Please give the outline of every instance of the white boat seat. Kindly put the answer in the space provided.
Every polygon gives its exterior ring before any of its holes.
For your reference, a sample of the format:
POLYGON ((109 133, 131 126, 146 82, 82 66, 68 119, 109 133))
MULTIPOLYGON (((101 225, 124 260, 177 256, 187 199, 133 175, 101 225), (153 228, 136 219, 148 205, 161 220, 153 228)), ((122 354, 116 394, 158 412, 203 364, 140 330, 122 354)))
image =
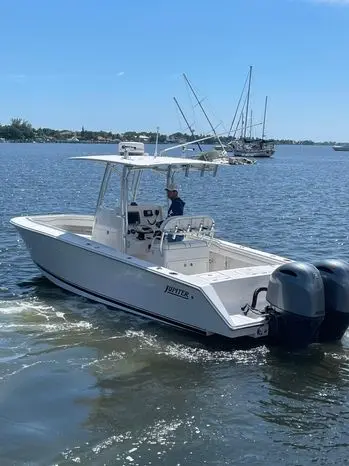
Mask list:
POLYGON ((209 216, 175 216, 167 219, 163 222, 160 228, 161 232, 166 235, 170 234, 174 235, 178 234, 182 234, 209 235, 212 237, 214 233, 214 228, 215 224, 213 219, 209 216))
POLYGON ((153 263, 177 272, 190 275, 203 273, 207 273, 209 270, 209 250, 208 241, 197 239, 185 238, 181 241, 174 242, 162 241, 160 237, 160 241, 154 241, 152 247, 149 252, 151 260, 153 263))
POLYGON ((169 249, 173 250, 198 248, 207 247, 207 241, 198 239, 190 239, 186 238, 182 241, 174 242, 164 242, 163 246, 163 250, 169 249))

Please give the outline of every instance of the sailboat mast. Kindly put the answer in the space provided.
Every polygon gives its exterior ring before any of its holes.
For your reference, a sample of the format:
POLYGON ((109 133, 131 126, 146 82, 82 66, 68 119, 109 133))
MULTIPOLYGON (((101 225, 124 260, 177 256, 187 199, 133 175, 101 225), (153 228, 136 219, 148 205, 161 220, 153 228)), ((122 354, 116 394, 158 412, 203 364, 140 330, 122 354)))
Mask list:
POLYGON ((248 92, 247 96, 246 111, 245 125, 244 132, 244 138, 246 138, 247 126, 249 112, 250 94, 251 86, 252 70, 252 66, 250 66, 249 77, 248 92))
POLYGON ((238 104, 236 108, 234 116, 229 130, 228 137, 229 137, 233 129, 234 124, 239 110, 240 106, 245 90, 249 75, 247 75, 245 81, 241 94, 239 99, 238 104))
POLYGON ((266 118, 267 110, 268 100, 268 96, 266 96, 265 101, 264 114, 263 123, 262 136, 262 140, 264 140, 265 134, 265 128, 266 118))
POLYGON ((244 114, 242 110, 241 115, 241 138, 243 138, 244 128, 244 114))
POLYGON ((184 72, 183 75, 183 76, 185 80, 193 94, 195 98, 211 128, 211 129, 219 143, 222 148, 223 150, 224 148, 224 147, 220 140, 219 136, 217 135, 216 131, 211 122, 202 105, 190 82, 184 72))
MULTIPOLYGON (((190 132, 193 137, 195 136, 195 134, 188 121, 185 115, 176 98, 177 97, 173 97, 174 101, 176 104, 190 132)), ((202 151, 202 148, 199 142, 197 144, 199 148, 200 151, 202 151)))
POLYGON ((235 128, 233 135, 233 139, 237 138, 236 137, 236 135, 239 129, 240 129, 240 125, 242 114, 242 112, 241 112, 235 128))
POLYGON ((251 140, 252 137, 252 125, 253 113, 251 108, 250 115, 250 123, 249 136, 251 140))

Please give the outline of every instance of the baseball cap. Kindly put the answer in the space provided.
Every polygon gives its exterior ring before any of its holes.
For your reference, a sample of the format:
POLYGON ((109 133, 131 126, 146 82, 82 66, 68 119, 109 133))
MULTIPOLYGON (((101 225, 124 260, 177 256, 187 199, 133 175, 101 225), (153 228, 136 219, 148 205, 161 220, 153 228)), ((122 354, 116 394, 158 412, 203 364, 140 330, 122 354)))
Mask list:
POLYGON ((168 185, 165 189, 167 191, 177 191, 178 193, 178 186, 174 183, 172 183, 168 185))

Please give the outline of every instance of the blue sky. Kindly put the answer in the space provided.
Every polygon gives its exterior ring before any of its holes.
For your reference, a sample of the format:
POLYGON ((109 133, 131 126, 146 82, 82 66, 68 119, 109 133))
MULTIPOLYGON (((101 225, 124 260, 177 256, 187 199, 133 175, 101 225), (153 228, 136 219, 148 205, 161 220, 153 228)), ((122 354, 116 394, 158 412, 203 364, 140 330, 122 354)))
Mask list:
MULTIPOLYGON (((25 117, 35 126, 75 129, 102 129, 122 132, 128 130, 154 130, 157 126, 165 133, 186 129, 180 122, 171 96, 178 96, 193 123, 194 116, 181 73, 186 73, 202 96, 215 124, 221 121, 229 126, 249 65, 254 65, 252 104, 256 120, 261 119, 264 96, 268 94, 270 101, 267 131, 269 137, 345 141, 349 140, 349 68, 348 59, 349 37, 349 0, 178 0, 171 2, 164 0, 32 0, 0 1, 1 10, 0 23, 1 53, 0 82, 0 123, 6 123, 12 117, 25 117)), ((199 116, 196 122, 199 130, 207 130, 199 116)))

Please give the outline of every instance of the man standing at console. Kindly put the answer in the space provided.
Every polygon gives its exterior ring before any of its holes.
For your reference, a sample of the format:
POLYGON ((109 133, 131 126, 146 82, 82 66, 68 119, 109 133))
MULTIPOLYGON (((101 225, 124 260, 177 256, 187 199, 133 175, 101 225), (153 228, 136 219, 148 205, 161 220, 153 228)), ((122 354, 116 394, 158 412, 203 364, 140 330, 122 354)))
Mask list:
POLYGON ((168 217, 177 216, 182 216, 183 214, 185 203, 178 195, 178 189, 176 185, 172 183, 165 189, 167 192, 168 198, 172 201, 170 206, 168 210, 168 217))

